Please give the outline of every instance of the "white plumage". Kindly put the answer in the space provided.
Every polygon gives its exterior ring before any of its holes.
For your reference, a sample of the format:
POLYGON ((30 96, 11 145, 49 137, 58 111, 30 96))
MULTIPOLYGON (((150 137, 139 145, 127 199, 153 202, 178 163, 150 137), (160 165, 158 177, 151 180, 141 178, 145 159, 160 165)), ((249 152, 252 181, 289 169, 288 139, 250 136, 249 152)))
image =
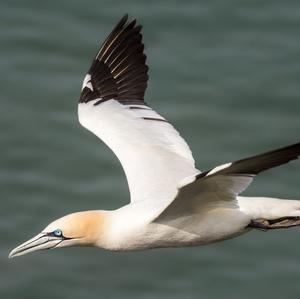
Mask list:
POLYGON ((14 249, 9 257, 21 255, 40 249, 44 249, 78 245, 95 246, 112 250, 133 250, 160 247, 201 245, 234 237, 255 228, 262 229, 286 228, 300 224, 300 201, 260 197, 252 198, 239 196, 260 172, 296 159, 300 153, 300 143, 252 157, 221 165, 207 171, 202 172, 197 169, 189 146, 169 122, 150 107, 144 100, 144 94, 147 86, 148 70, 142 42, 141 27, 134 21, 128 22, 125 15, 104 42, 97 54, 83 82, 78 111, 80 123, 107 144, 119 159, 125 171, 130 191, 130 203, 114 211, 88 211, 69 214, 49 224, 40 234, 14 249))
POLYGON ((98 100, 96 99, 88 103, 80 103, 78 108, 80 123, 85 127, 96 135, 108 145, 120 160, 125 172, 128 181, 131 197, 131 201, 149 200, 163 202, 168 202, 176 195, 178 182, 188 176, 198 173, 194 166, 194 161, 190 150, 188 146, 175 129, 169 123, 162 121, 151 121, 143 119, 143 117, 155 117, 159 119, 164 119, 153 110, 134 110, 114 100, 110 100, 96 106, 92 105, 98 100))

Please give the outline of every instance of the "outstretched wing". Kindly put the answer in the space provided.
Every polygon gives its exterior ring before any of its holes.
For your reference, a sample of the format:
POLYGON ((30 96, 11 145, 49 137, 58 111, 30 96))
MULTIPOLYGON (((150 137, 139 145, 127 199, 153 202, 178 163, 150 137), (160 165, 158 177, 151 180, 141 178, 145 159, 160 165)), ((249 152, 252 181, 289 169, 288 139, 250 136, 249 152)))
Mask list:
POLYGON ((176 195, 178 182, 185 177, 199 173, 194 166, 194 160, 188 146, 171 124, 164 118, 153 110, 144 100, 144 96, 148 77, 147 72, 146 57, 143 52, 144 48, 142 41, 141 26, 136 24, 136 20, 128 22, 128 17, 124 16, 104 42, 96 56, 84 80, 78 110, 80 123, 104 141, 118 157, 124 169, 130 189, 131 201, 135 201, 148 199, 162 203, 172 200, 176 195))
POLYGON ((174 200, 156 219, 156 221, 165 219, 166 217, 171 218, 184 215, 184 211, 188 209, 190 214, 195 209, 208 202, 229 201, 235 201, 236 197, 247 188, 257 174, 266 170, 289 162, 298 158, 300 154, 300 143, 289 146, 237 161, 219 166, 186 179, 181 182, 177 196, 174 200))

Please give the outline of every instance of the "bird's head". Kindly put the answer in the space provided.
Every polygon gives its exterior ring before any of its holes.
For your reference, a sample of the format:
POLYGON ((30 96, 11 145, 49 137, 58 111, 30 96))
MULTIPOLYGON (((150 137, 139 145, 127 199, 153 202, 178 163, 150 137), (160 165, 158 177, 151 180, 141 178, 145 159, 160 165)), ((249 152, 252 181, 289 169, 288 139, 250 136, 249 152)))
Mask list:
POLYGON ((86 211, 84 212, 79 212, 67 215, 52 222, 40 233, 26 242, 20 245, 11 251, 8 258, 11 258, 39 250, 50 249, 61 247, 74 246, 94 246, 98 242, 102 232, 105 219, 104 211, 86 211))

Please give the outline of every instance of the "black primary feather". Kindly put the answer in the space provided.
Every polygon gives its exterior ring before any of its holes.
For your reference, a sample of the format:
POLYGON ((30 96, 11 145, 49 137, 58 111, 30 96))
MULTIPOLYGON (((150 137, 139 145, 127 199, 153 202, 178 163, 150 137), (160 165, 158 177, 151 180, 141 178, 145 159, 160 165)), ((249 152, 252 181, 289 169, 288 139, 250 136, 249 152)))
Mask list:
POLYGON ((93 61, 88 73, 91 77, 90 82, 93 88, 91 89, 86 86, 82 90, 79 102, 84 103, 88 102, 92 100, 99 99, 94 105, 97 105, 107 100, 114 99, 125 105, 130 104, 145 105, 144 98, 145 91, 147 87, 148 75, 148 67, 146 64, 146 56, 144 53, 144 46, 142 42, 142 36, 141 32, 142 26, 136 24, 136 20, 128 22, 128 15, 125 15, 119 22, 103 43, 93 61))
MULTIPOLYGON (((252 176, 269 169, 289 162, 296 159, 300 156, 300 142, 292 145, 268 152, 233 162, 227 167, 213 173, 211 175, 248 175, 252 176)), ((210 175, 209 173, 214 169, 212 169, 201 173, 197 175, 197 179, 200 179, 210 175)))

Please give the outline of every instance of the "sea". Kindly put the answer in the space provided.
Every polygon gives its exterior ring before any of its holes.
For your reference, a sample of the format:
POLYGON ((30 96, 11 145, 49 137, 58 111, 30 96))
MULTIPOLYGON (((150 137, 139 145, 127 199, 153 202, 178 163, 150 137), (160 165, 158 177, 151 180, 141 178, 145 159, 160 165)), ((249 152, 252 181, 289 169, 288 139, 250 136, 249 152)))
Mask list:
MULTIPOLYGON (((201 247, 170 249, 158 249, 134 252, 110 252, 95 248, 70 248, 42 251, 8 260, 10 250, 38 233, 51 221, 71 212, 95 209, 116 209, 129 202, 129 193, 125 176, 120 163, 106 145, 78 124, 77 108, 82 81, 101 43, 121 17, 126 13, 143 25, 143 38, 149 71, 149 80, 145 100, 174 125, 191 147, 198 169, 206 170, 218 165, 298 142, 300 138, 300 2, 272 0, 257 1, 227 0, 198 1, 160 0, 106 0, 70 1, 0 0, 0 7, 0 133, 0 298, 15 299, 207 299, 300 298, 300 228, 265 232, 256 230, 234 239, 201 247)), ((261 173, 243 195, 300 199, 300 162, 295 162, 261 173)))

